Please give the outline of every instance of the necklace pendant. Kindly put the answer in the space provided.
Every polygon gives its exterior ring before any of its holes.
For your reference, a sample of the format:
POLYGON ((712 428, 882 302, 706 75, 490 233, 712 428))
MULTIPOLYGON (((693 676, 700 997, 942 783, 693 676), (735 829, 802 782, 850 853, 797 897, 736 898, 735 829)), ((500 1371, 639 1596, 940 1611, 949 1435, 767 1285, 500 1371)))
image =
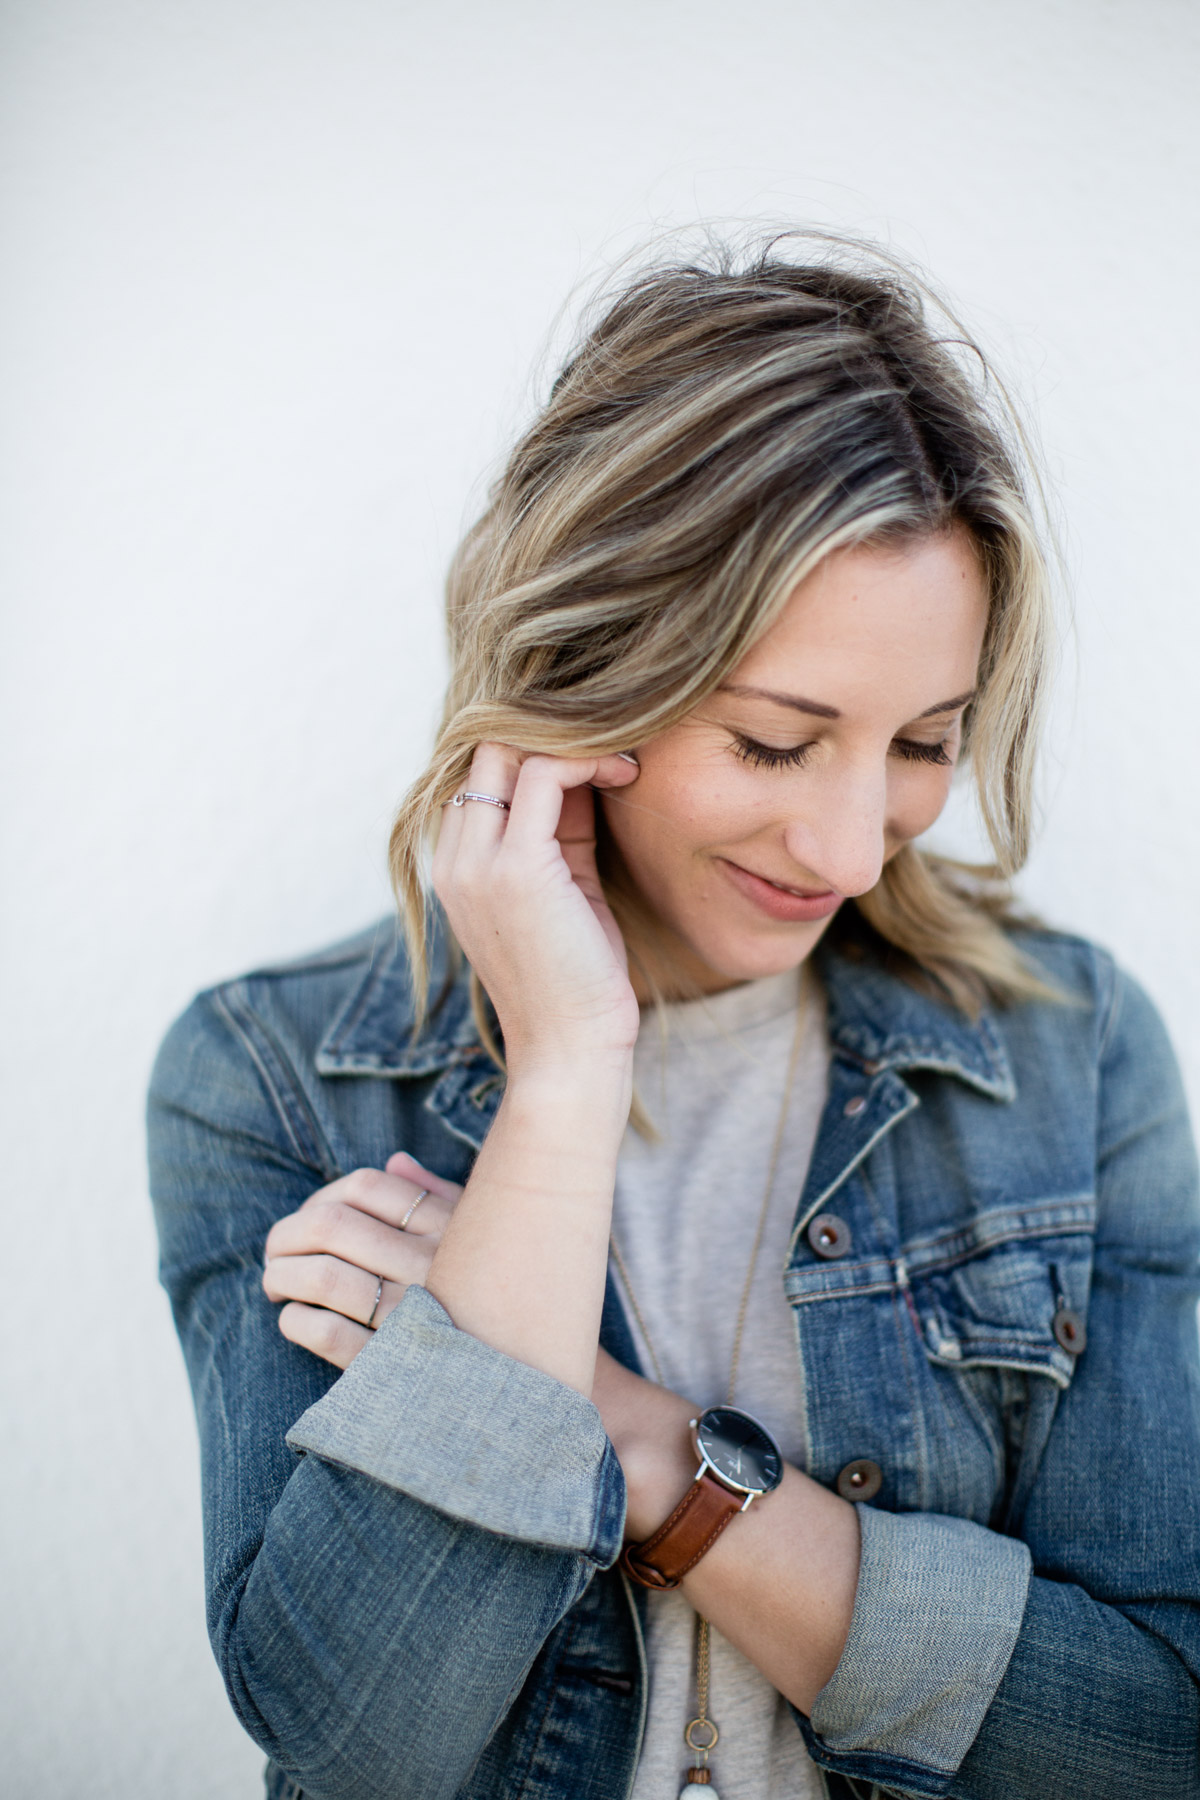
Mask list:
POLYGON ((684 1786, 680 1789, 679 1800, 698 1800, 697 1787, 702 1786, 705 1794, 712 1800, 719 1800, 718 1790, 712 1783, 709 1771, 705 1768, 694 1768, 688 1770, 684 1786))

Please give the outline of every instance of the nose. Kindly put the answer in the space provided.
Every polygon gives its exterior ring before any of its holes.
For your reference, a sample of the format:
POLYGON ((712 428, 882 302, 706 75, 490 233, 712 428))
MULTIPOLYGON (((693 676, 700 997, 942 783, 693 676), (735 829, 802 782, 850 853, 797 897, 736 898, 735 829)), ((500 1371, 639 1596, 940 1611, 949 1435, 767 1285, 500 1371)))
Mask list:
POLYGON ((876 885, 884 863, 887 796, 886 770, 861 768, 796 787, 796 807, 785 822, 784 837, 789 856, 801 867, 830 888, 848 897, 864 893, 876 885))

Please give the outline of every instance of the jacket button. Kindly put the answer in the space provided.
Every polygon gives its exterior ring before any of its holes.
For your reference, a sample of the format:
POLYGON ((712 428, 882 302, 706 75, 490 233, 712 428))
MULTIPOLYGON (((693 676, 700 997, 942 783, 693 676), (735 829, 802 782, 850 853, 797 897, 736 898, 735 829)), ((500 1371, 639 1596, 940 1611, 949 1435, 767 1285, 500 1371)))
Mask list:
POLYGON ((841 1218, 831 1214, 822 1214, 815 1217, 808 1226, 806 1235, 813 1251, 821 1258, 831 1260, 839 1258, 847 1254, 852 1245, 852 1236, 848 1226, 841 1218))
POLYGON ((1063 1349, 1073 1356, 1078 1356, 1086 1348, 1087 1336, 1086 1325, 1078 1313, 1067 1307, 1060 1307, 1053 1316, 1052 1329, 1056 1340, 1063 1349))
POLYGON ((883 1479, 882 1470, 878 1464, 868 1459, 858 1459, 846 1465, 839 1474, 836 1481, 836 1490, 840 1497, 849 1501, 869 1501, 881 1490, 883 1479))
POLYGON ((856 1095, 846 1101, 843 1110, 845 1117, 854 1117, 860 1114, 867 1106, 866 1096, 856 1095))

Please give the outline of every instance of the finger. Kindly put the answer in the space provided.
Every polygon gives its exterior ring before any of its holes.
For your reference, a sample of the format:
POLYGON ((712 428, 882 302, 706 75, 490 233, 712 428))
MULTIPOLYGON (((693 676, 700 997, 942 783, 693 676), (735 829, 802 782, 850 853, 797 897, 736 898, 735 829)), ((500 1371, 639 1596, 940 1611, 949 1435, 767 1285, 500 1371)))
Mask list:
POLYGON ((538 755, 525 758, 518 775, 505 839, 506 847, 518 852, 539 849, 558 834, 566 792, 593 783, 602 762, 626 773, 612 780, 612 786, 625 785, 635 772, 616 757, 601 759, 565 759, 538 755))
POLYGON ((421 1237, 389 1224, 344 1201, 304 1207, 274 1224, 265 1245, 267 1270, 278 1256, 330 1254, 367 1271, 405 1282, 420 1278, 416 1271, 441 1233, 426 1233, 421 1237))
MULTIPOLYGON (((495 798, 511 801, 524 755, 516 745, 494 741, 484 741, 477 746, 472 759, 467 785, 472 791, 484 792, 495 798)), ((499 809, 492 808, 492 814, 498 813, 499 809)))
POLYGON ((398 1152, 388 1159, 386 1173, 400 1177, 413 1189, 413 1199, 398 1221, 399 1228, 418 1236, 435 1234, 440 1238, 450 1214, 462 1193, 462 1186, 425 1170, 408 1153, 398 1152))
POLYGON ((599 759, 594 777, 586 787, 565 790, 556 836, 563 856, 574 880, 588 893, 599 892, 599 884, 596 866, 596 794, 610 794, 633 785, 641 770, 636 761, 617 755, 599 759))
MULTIPOLYGON (((295 1300, 330 1310, 365 1326, 376 1325, 385 1314, 384 1299, 388 1302, 387 1311, 396 1304, 409 1283, 391 1281, 333 1256, 323 1255, 286 1255, 274 1258, 264 1271, 262 1282, 264 1292, 273 1303, 295 1300)), ((431 1258, 427 1256, 425 1264, 417 1273, 424 1273, 431 1258)))
POLYGON ((592 785, 588 785, 564 791, 556 836, 562 846, 578 843, 595 843, 595 797, 592 785))
POLYGON ((622 752, 603 756, 597 760, 596 774, 592 778, 592 785, 605 789, 629 786, 638 779, 641 772, 639 763, 633 753, 622 752))
POLYGON ((556 837, 564 860, 574 880, 587 889, 597 885, 596 858, 596 797, 591 785, 565 791, 556 837))
POLYGON ((434 1198, 433 1205, 425 1201, 419 1210, 427 1212, 426 1231, 435 1228, 428 1222, 431 1217, 437 1229, 444 1229, 457 1194, 453 1184, 436 1177, 421 1180, 377 1169, 361 1169, 354 1171, 308 1197, 299 1210, 303 1212, 325 1205, 343 1203, 351 1205, 385 1223, 397 1228, 418 1194, 427 1187, 434 1198))
POLYGON ((341 1316, 319 1308, 297 1303, 289 1303, 283 1307, 278 1319, 279 1329, 285 1338, 344 1370, 375 1334, 341 1316))
MULTIPOLYGON (((495 847, 504 836, 509 816, 508 810, 482 801, 468 801, 457 797, 444 809, 435 862, 435 875, 448 863, 454 863, 462 847, 495 847)), ((521 754, 514 746, 485 741, 476 748, 468 775, 459 793, 482 793, 511 805, 521 764, 521 754)))

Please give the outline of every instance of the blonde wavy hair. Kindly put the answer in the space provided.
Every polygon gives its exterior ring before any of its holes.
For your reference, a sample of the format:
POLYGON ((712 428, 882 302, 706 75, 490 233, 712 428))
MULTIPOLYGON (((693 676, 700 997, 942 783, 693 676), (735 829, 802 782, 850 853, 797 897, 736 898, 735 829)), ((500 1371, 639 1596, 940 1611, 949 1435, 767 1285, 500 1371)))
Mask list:
MULTIPOLYGON (((423 1019, 428 981, 426 851, 445 804, 464 783, 476 745, 489 739, 552 755, 601 755, 642 743, 677 723, 718 686, 777 617, 797 583, 836 548, 913 539, 963 524, 974 537, 991 597, 977 690, 963 735, 995 863, 977 868, 906 847, 888 861, 875 888, 842 908, 833 928, 846 942, 866 936, 912 981, 935 988, 966 1011, 1047 991, 1007 935, 1008 881, 1028 855, 1035 753, 1050 641, 1049 575, 1021 469, 1030 467, 1020 423, 980 352, 917 276, 871 248, 825 237, 814 261, 791 261, 785 251, 803 238, 774 239, 747 257, 717 250, 699 260, 644 268, 613 298, 567 360, 541 412, 517 443, 449 571, 447 609, 452 675, 432 759, 406 795, 391 835, 391 870, 411 953, 418 1010, 423 1019)), ((634 953, 652 929, 597 809, 598 855, 607 894, 634 953)), ((476 986, 476 1017, 488 1024, 476 986)))

